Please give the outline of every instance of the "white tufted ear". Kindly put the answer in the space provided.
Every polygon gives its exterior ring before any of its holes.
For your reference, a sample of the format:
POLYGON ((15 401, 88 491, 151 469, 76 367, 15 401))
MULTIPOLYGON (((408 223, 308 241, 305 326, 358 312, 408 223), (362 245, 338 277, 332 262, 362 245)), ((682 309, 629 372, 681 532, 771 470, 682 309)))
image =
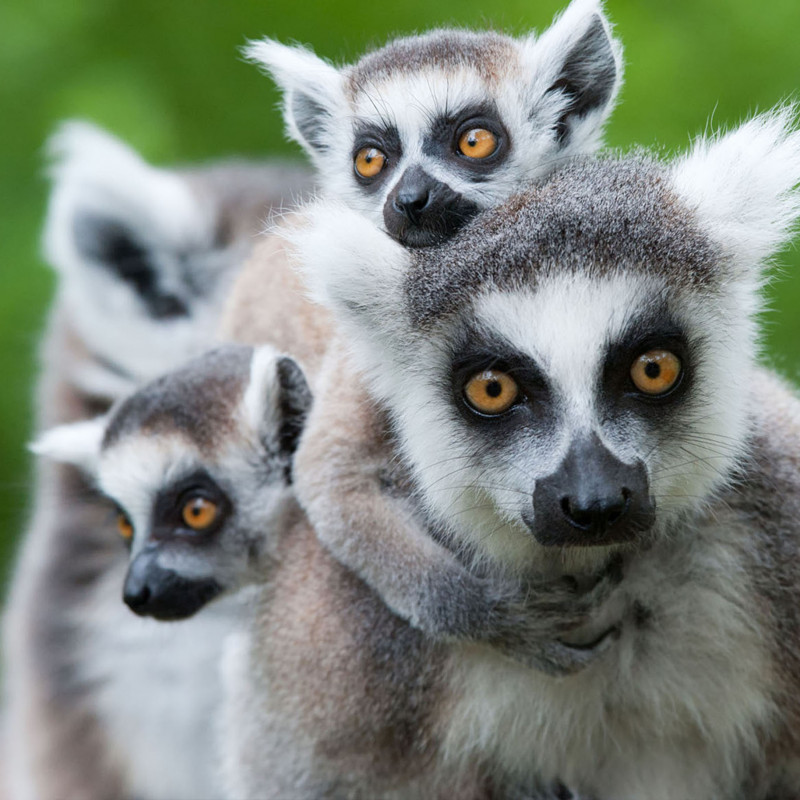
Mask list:
POLYGON ((251 428, 271 451, 290 457, 295 449, 313 400, 303 370, 294 359, 279 352, 272 346, 265 345, 255 349, 252 356, 249 382, 243 398, 244 414, 251 428))
POLYGON ((62 425, 51 429, 42 434, 39 438, 29 445, 31 452, 58 462, 72 464, 92 476, 96 475, 102 440, 106 429, 107 418, 103 416, 90 420, 62 425))
POLYGON ((551 116, 554 135, 563 150, 586 152, 598 145, 603 124, 613 108, 621 85, 623 72, 622 45, 612 34, 611 26, 605 14, 601 0, 574 0, 541 36, 530 35, 522 43, 523 60, 531 77, 530 98, 531 116, 540 126, 551 116))
POLYGON ((689 153, 674 164, 673 173, 676 190, 697 213, 701 224, 724 249, 735 269, 753 273, 791 239, 800 211, 800 133, 796 126, 796 107, 787 106, 756 117, 728 133, 700 138, 689 153))
POLYGON ((284 93, 283 113, 288 135, 299 143, 314 160, 323 156, 328 148, 328 143, 341 133, 341 125, 347 114, 342 74, 331 64, 315 55, 311 50, 300 46, 289 46, 266 38, 259 41, 250 42, 244 50, 245 56, 250 60, 262 66, 284 93))

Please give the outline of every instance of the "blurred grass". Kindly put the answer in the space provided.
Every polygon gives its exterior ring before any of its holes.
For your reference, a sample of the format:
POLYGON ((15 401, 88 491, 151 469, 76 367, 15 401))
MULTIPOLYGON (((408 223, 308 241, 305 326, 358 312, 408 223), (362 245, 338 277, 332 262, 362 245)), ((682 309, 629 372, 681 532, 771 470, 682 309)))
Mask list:
MULTIPOLYGON (((360 0, 278 3, 249 0, 171 0, 3 0, 0 9, 0 366, 6 378, 0 397, 0 567, 7 564, 26 513, 29 462, 23 447, 30 429, 35 347, 53 283, 38 254, 38 237, 47 191, 42 174, 41 145, 59 119, 82 116, 109 128, 157 163, 198 161, 232 153, 254 155, 291 152, 275 107, 278 98, 269 81, 239 58, 237 49, 246 39, 266 35, 312 44, 318 53, 336 59, 350 59, 394 33, 405 33, 437 25, 496 26, 514 32, 546 27, 566 0, 501 0, 490 4, 482 0, 412 0, 380 6, 360 0)), ((800 87, 800 3, 796 0, 629 0, 607 0, 607 9, 626 47, 627 77, 621 103, 609 129, 609 144, 624 147, 636 142, 672 150, 685 147, 691 135, 704 130, 710 116, 715 126, 732 124, 753 112, 795 95, 800 87)), ((793 379, 800 368, 800 257, 793 249, 782 259, 784 278, 770 289, 775 312, 768 321, 768 357, 793 379)))

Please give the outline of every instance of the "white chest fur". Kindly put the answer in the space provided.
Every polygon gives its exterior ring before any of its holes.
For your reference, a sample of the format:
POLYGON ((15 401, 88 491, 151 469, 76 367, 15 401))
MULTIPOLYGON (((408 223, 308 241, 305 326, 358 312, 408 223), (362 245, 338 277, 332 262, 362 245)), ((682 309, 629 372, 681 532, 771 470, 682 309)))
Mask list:
POLYGON ((745 570, 730 529, 704 529, 702 540, 661 547, 637 556, 613 602, 626 608, 621 639, 593 665, 577 675, 555 679, 514 664, 486 648, 467 647, 453 655, 455 710, 445 737, 449 758, 468 758, 477 752, 492 753, 500 769, 523 780, 558 779, 578 791, 619 800, 709 800, 733 795, 751 758, 758 758, 760 731, 772 714, 770 657, 745 570))
POLYGON ((191 619, 173 624, 135 617, 121 601, 122 573, 111 571, 87 604, 88 617, 81 621, 86 634, 85 649, 86 681, 95 688, 93 695, 97 714, 103 722, 112 745, 128 769, 127 781, 131 794, 151 800, 209 800, 221 797, 216 742, 216 729, 221 693, 219 666, 223 638, 237 626, 244 598, 240 595, 216 602, 191 619))

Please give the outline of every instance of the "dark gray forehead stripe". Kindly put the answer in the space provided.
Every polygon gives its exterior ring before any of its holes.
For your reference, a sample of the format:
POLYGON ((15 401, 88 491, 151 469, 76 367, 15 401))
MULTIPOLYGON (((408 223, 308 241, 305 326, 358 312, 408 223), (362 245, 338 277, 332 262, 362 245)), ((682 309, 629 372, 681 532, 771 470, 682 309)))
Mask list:
POLYGON ((234 413, 249 382, 252 348, 241 345, 226 345, 191 361, 181 368, 150 383, 122 403, 113 413, 103 441, 103 449, 110 447, 126 436, 133 434, 156 435, 177 432, 188 437, 204 450, 213 449, 215 444, 225 439, 235 422, 234 413))
POLYGON ((472 69, 486 82, 490 82, 508 71, 509 64, 516 54, 513 40, 508 37, 491 32, 474 32, 459 30, 436 30, 421 36, 413 36, 396 39, 377 51, 368 54, 349 69, 348 86, 351 99, 364 87, 397 75, 416 72, 426 68, 454 69, 466 67, 472 69))
POLYGON ((652 274, 669 280, 671 285, 709 286, 714 283, 721 252, 698 227, 693 215, 671 191, 666 168, 644 157, 577 162, 495 208, 481 213, 444 246, 410 252, 412 262, 404 287, 407 307, 414 324, 422 328, 470 303, 477 294, 488 289, 512 290, 535 286, 542 277, 565 271, 600 277, 619 271, 652 274))

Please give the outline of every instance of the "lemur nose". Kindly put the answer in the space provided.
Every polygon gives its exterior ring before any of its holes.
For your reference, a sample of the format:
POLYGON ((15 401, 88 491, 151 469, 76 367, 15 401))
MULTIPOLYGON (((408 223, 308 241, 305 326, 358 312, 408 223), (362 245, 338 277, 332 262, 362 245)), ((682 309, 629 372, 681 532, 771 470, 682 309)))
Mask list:
POLYGON ((623 488, 618 496, 592 498, 588 499, 565 496, 561 499, 560 506, 563 513, 570 525, 583 531, 602 532, 611 527, 626 514, 630 506, 631 493, 627 488, 623 488))
POLYGON ((145 609, 151 597, 151 593, 149 587, 145 585, 135 587, 130 587, 126 584, 123 595, 123 599, 126 605, 135 612, 138 613, 145 609))
POLYGON ((573 440, 559 467, 550 475, 537 479, 533 494, 533 518, 530 523, 534 535, 540 544, 548 546, 595 546, 630 541, 645 532, 654 522, 655 507, 649 491, 649 481, 644 463, 638 460, 632 463, 623 462, 611 452, 595 433, 573 440))
POLYGON ((430 199, 430 192, 428 188, 424 186, 411 186, 409 189, 399 192, 393 200, 393 204, 396 210, 405 215, 410 222, 415 225, 419 224, 419 218, 421 213, 429 203, 430 199))

